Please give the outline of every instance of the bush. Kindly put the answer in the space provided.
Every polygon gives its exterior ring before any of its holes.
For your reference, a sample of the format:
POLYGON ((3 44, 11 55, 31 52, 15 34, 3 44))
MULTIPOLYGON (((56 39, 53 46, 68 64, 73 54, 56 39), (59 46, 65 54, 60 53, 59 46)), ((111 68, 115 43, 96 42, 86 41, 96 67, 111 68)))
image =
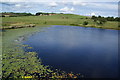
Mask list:
POLYGON ((88 25, 88 23, 89 22, 85 21, 84 20, 83 25, 88 25))
POLYGON ((44 23, 45 24, 47 24, 46 20, 44 23))

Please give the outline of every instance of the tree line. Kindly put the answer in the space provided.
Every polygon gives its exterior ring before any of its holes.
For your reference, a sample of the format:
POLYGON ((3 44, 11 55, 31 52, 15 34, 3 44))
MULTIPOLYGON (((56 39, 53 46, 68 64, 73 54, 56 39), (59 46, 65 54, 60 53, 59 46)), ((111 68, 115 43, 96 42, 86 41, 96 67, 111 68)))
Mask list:
MULTIPOLYGON (((44 15, 55 14, 59 14, 57 13, 48 13, 38 12, 34 15, 38 16, 40 15, 44 15)), ((59 13, 62 14, 64 13, 59 13)))
POLYGON ((107 17, 97 16, 99 17, 95 16, 92 16, 92 19, 95 21, 99 20, 102 21, 120 21, 120 17, 107 17))
POLYGON ((6 17, 7 16, 12 17, 25 16, 33 16, 33 14, 29 13, 19 13, 7 12, 2 12, 1 14, 0 12, 0 17, 6 17))
POLYGON ((93 19, 94 22, 98 24, 103 24, 108 21, 120 21, 120 17, 108 17, 96 16, 92 16, 91 19, 93 19))
MULTIPOLYGON (((12 17, 25 16, 34 16, 45 15, 49 15, 52 14, 50 15, 54 14, 58 14, 56 13, 49 13, 37 12, 36 14, 28 13, 20 13, 8 12, 2 12, 1 14, 0 12, 0 17, 6 17, 7 16, 12 17)), ((62 14, 64 13, 59 13, 62 14)))

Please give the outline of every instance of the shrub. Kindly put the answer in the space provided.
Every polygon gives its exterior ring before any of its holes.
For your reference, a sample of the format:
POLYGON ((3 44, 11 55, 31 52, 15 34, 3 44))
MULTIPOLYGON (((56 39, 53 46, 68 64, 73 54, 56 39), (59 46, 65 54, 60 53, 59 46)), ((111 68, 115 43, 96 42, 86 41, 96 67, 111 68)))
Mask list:
POLYGON ((88 25, 88 23, 89 22, 85 21, 84 20, 83 25, 88 25))

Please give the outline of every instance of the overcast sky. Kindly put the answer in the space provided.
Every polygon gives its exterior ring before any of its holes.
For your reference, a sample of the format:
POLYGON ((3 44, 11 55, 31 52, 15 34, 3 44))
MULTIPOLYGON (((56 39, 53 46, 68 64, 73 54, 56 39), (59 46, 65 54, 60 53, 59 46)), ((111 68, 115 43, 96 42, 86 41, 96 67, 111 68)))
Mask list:
POLYGON ((85 15, 89 16, 93 15, 110 16, 118 16, 118 0, 96 0, 98 1, 94 0, 85 0, 87 1, 79 0, 70 0, 72 1, 64 0, 41 0, 43 1, 37 0, 0 0, 0 5, 2 5, 2 7, 0 11, 3 12, 26 12, 36 14, 34 13, 41 12, 48 12, 65 13, 70 13, 74 14, 85 15))

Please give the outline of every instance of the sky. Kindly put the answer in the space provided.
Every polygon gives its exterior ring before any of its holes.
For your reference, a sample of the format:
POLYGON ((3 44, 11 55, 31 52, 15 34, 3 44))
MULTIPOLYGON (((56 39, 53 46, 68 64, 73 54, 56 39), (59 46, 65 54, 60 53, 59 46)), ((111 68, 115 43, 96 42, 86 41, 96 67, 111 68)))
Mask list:
POLYGON ((95 15, 98 16, 98 15, 105 16, 114 16, 114 17, 118 16, 118 2, 120 1, 116 0, 85 0, 87 1, 79 0, 70 0, 72 1, 66 0, 41 0, 43 1, 37 0, 0 0, 0 6, 3 6, 0 8, 0 12, 21 12, 32 13, 34 14, 38 12, 47 12, 62 13, 66 13, 75 14, 89 16, 95 15))

